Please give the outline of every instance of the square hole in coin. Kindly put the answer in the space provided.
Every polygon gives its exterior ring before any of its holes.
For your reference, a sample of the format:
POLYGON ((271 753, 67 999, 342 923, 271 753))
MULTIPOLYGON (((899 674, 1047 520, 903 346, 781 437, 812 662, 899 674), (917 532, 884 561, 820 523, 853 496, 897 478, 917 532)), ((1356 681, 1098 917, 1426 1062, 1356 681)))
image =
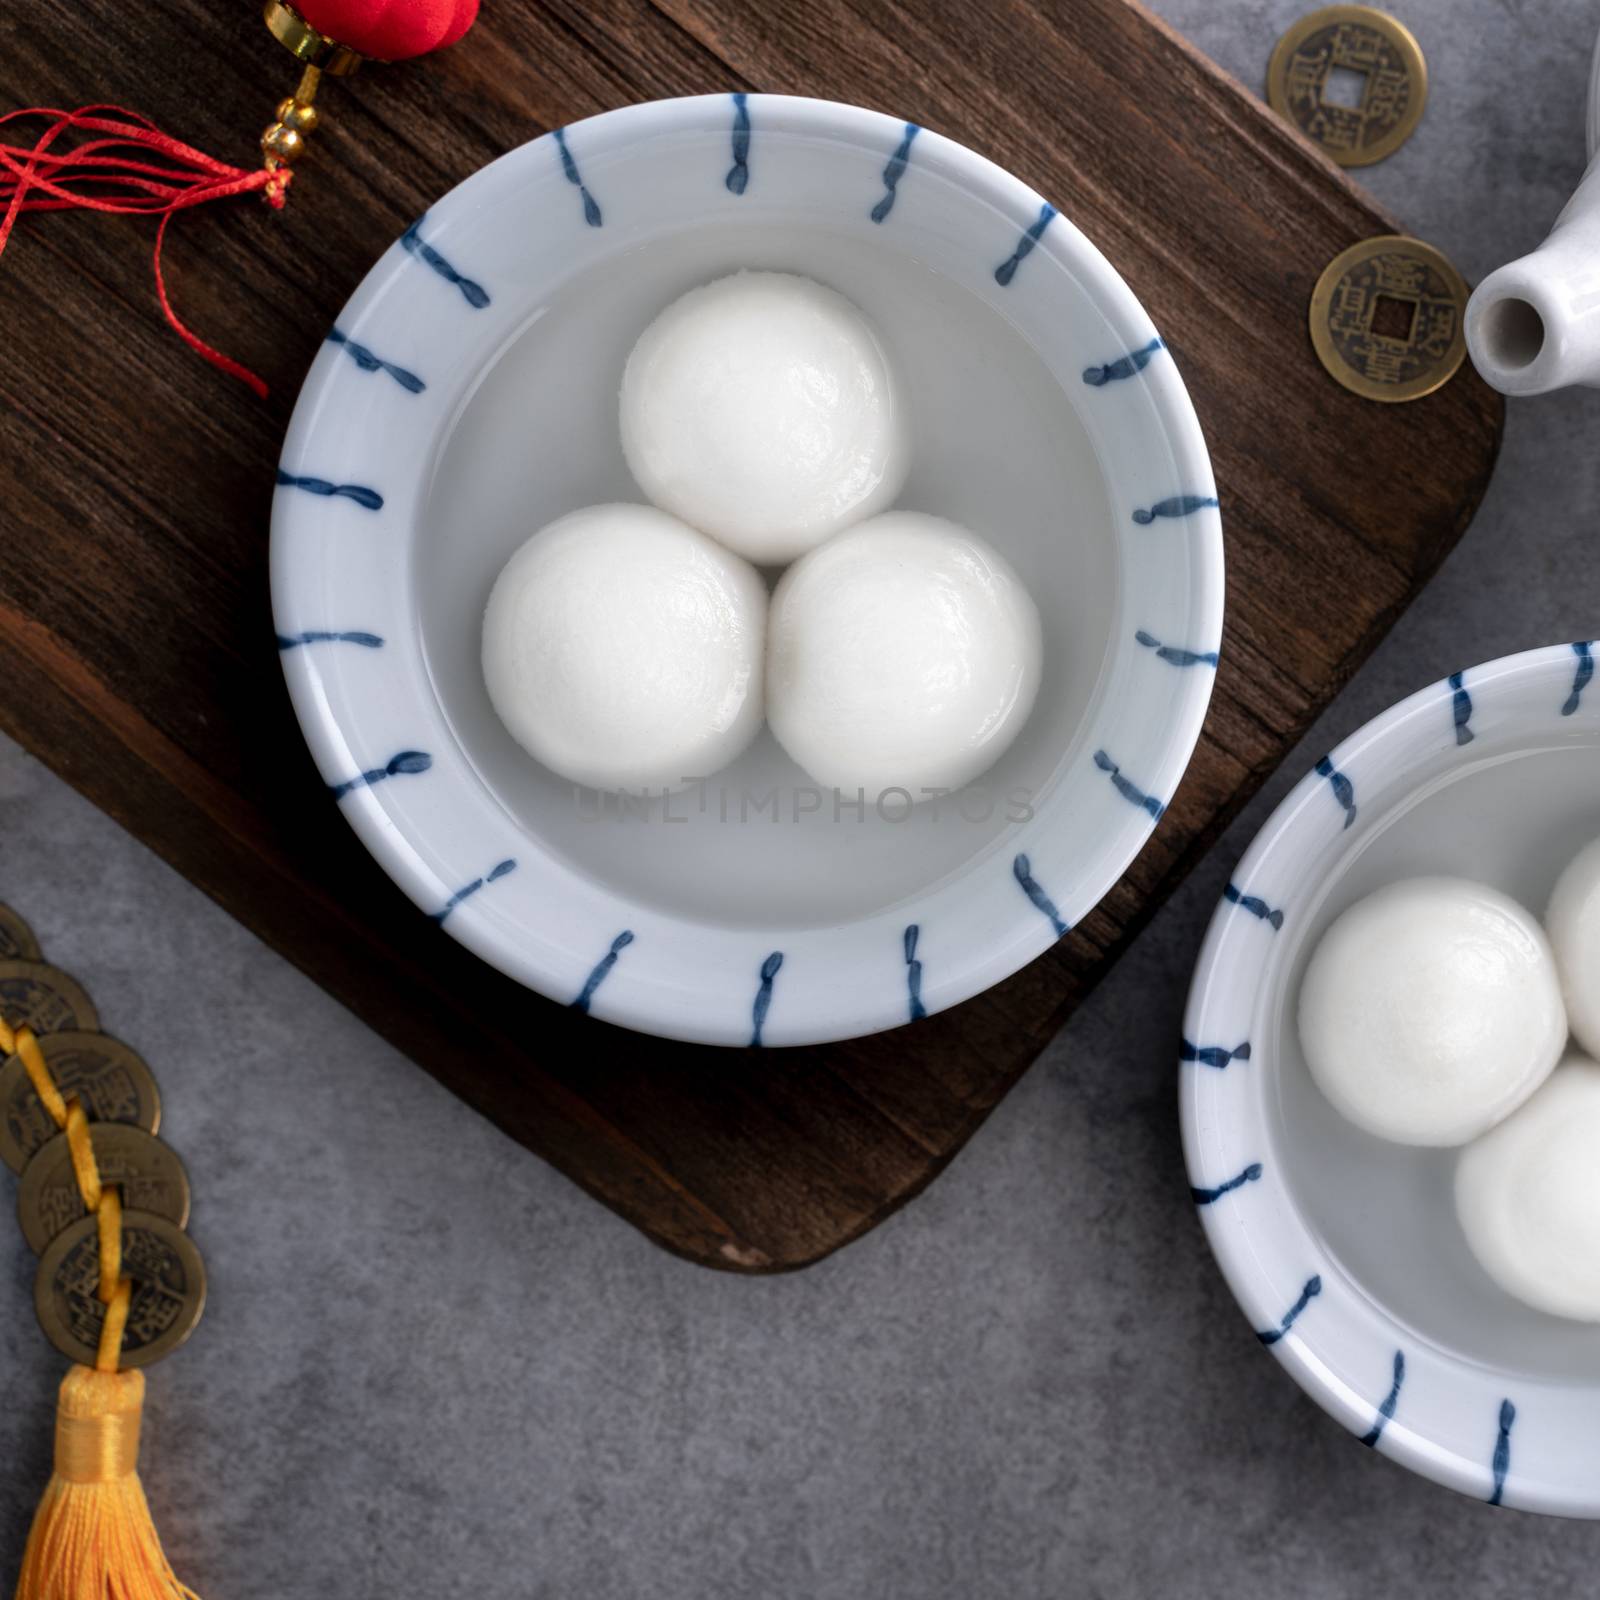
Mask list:
POLYGON ((1417 301, 1381 294, 1375 298, 1369 327, 1371 334, 1403 342, 1409 341, 1417 312, 1417 301))
POLYGON ((1341 107, 1358 111, 1363 107, 1367 89, 1368 75, 1364 70, 1338 65, 1332 65, 1324 78, 1320 94, 1321 104, 1341 107))

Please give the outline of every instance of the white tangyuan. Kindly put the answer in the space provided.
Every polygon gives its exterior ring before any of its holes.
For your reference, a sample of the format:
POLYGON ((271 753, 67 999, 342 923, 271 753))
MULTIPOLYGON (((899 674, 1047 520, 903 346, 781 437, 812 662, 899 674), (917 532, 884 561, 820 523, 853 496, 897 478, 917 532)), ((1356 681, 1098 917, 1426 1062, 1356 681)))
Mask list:
POLYGON ((1575 1319, 1600 1322, 1600 1065, 1580 1056, 1569 1056, 1525 1105, 1462 1152, 1457 1165, 1455 1195, 1458 1216, 1472 1252, 1488 1274, 1510 1294, 1536 1309, 1575 1319))
POLYGON ((1042 647, 1039 614, 1017 574, 993 548, 965 529, 931 516, 895 511, 831 539, 789 569, 774 593, 769 623, 768 714, 774 736, 816 783, 873 800, 888 789, 902 789, 918 800, 929 790, 956 790, 979 776, 1009 747, 1030 713, 1040 681, 1042 647))
POLYGON ((1552 895, 1545 921, 1559 971, 1573 1035, 1589 1054, 1600 1058, 1600 839, 1579 852, 1562 874, 1552 895))
POLYGON ((868 321, 848 299, 809 279, 786 273, 744 271, 691 291, 668 306, 640 336, 627 362, 620 398, 621 437, 629 466, 646 497, 759 565, 783 565, 845 527, 889 506, 904 483, 910 460, 905 407, 886 354, 868 321))
POLYGON ((483 668, 491 702, 513 737, 540 762, 577 784, 604 789, 670 788, 718 770, 743 751, 761 726, 767 593, 759 575, 749 564, 661 510, 615 503, 578 510, 541 529, 512 556, 493 588, 483 622, 483 668))
POLYGON ((1544 1081, 1565 1048, 1567 1026, 1554 959, 1537 921, 1512 899, 1485 885, 1435 876, 1392 883, 1351 906, 1326 930, 1307 967, 1299 1000, 1299 1034, 1306 1061, 1323 1094, 1348 1119, 1379 1137, 1411 1145, 1448 1146, 1466 1143, 1509 1114, 1544 1081))

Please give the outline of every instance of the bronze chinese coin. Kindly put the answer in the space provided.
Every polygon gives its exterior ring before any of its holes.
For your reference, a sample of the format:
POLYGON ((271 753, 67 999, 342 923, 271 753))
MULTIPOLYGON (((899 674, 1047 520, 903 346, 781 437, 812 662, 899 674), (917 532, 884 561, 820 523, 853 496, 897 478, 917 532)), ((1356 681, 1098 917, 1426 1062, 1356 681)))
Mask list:
POLYGON ((0 902, 0 959, 39 960, 41 952, 38 942, 30 927, 11 907, 0 902))
POLYGON ((97 1031, 99 1018, 90 997, 73 978, 50 964, 32 960, 0 959, 0 1015, 12 1028, 28 1025, 38 1035, 63 1031, 97 1031))
MULTIPOLYGON (((154 1077, 141 1057, 121 1041, 100 1033, 69 1031, 41 1036, 38 1043, 54 1080, 64 1097, 78 1096, 91 1122, 127 1124, 155 1134, 160 1126, 160 1096, 154 1077)), ((35 1092, 20 1058, 12 1055, 0 1067, 0 1161, 20 1174, 30 1158, 59 1131, 35 1092)))
POLYGON ((1389 14, 1364 5, 1334 5, 1301 18, 1277 43, 1268 66, 1267 87, 1269 104, 1343 166, 1367 165, 1387 157, 1407 139, 1422 116, 1427 94, 1427 69, 1420 47, 1411 32, 1389 14))
POLYGON ((1455 374, 1465 357, 1464 312, 1468 295, 1466 284, 1448 259, 1431 246, 1404 236, 1379 236, 1350 247, 1328 264, 1315 287, 1309 310, 1310 337, 1322 365, 1340 385, 1368 399, 1387 402, 1409 401, 1435 391, 1455 374))
MULTIPOLYGON (((132 1299, 122 1348, 121 1365, 125 1368, 144 1367, 163 1358, 185 1342, 201 1318, 206 1300, 206 1273, 201 1255, 187 1234, 166 1219, 137 1211, 124 1211, 122 1218, 123 1274, 133 1281, 132 1299)), ((70 1360, 93 1367, 106 1309, 98 1298, 99 1272, 98 1222, 86 1216, 57 1236, 41 1259, 35 1282, 35 1306, 42 1329, 55 1348, 70 1360)))
MULTIPOLYGON (((115 1123, 90 1124, 90 1137, 102 1185, 118 1187, 124 1207, 159 1216, 181 1228, 187 1225, 190 1207, 190 1186, 185 1168, 174 1151, 143 1129, 115 1123)), ((78 1184, 67 1137, 60 1133, 35 1154, 23 1172, 18 1192, 18 1219, 25 1240, 36 1253, 42 1253, 54 1238, 87 1213, 78 1184)))

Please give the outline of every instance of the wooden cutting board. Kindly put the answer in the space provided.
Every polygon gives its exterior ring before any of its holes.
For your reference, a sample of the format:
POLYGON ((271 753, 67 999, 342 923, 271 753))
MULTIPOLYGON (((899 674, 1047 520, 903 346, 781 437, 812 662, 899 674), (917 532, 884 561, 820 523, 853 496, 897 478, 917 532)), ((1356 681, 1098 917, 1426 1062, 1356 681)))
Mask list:
MULTIPOLYGON (((1500 439, 1501 402, 1467 370, 1432 398, 1396 407, 1360 401, 1323 376, 1306 337, 1306 304, 1320 270, 1341 247, 1396 225, 1248 93, 1128 0, 813 0, 489 1, 466 42, 439 58, 326 86, 323 124, 282 215, 247 201, 184 215, 168 238, 169 284, 186 319, 272 382, 267 404, 193 358, 160 323, 149 278, 150 225, 68 214, 25 218, 0 267, 0 724, 334 994, 487 1115, 669 1249, 711 1266, 765 1272, 806 1265, 874 1226, 939 1173, 1139 928, 1379 640, 1462 532, 1482 496, 1500 439), (358 846, 317 778, 288 708, 267 611, 267 521, 275 458, 299 380, 337 310, 378 254, 430 201, 494 156, 552 126, 643 98, 741 88, 855 100, 952 135, 1020 174, 1084 229, 1129 280, 1172 345, 1210 442, 1224 510, 1229 570, 1226 641, 1208 726, 1187 777, 1149 845, 1097 911, 1048 954, 993 992, 928 1021, 848 1046, 756 1054, 659 1044, 539 1000, 479 964, 411 907, 358 846)), ((215 154, 250 164, 255 136, 294 75, 248 1, 165 0, 159 43, 140 9, 107 0, 47 0, 0 16, 0 103, 9 106, 117 101, 215 154)))

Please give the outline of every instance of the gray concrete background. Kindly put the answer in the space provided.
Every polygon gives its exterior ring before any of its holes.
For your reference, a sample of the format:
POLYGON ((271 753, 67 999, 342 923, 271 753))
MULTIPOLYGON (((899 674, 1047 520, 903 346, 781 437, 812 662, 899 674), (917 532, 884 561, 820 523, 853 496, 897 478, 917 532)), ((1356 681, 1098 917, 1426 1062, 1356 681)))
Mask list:
MULTIPOLYGON (((1406 1474, 1328 1421, 1258 1347, 1215 1272, 1187 1199, 1175 1121, 1173 1051, 1189 970, 1210 908, 1254 828, 1312 758, 1400 695, 1459 666, 1532 645, 1600 634, 1594 539, 1600 508, 1600 395, 1566 394, 1514 405, 1490 497, 1457 554, 1297 754, 932 1191, 869 1237, 806 1274, 764 1282, 719 1276, 669 1258, 468 1111, 27 756, 0 742, 0 894, 33 920, 49 956, 87 981, 107 1024, 154 1063, 168 1097, 166 1131, 190 1164, 214 1301, 196 1341, 152 1377, 145 1478, 178 1571, 211 1600, 419 1596, 863 1600, 1550 1594, 1594 1592, 1600 1528, 1490 1510, 1406 1474)), ((1586 62, 1600 9, 1572 0, 1405 0, 1433 74, 1428 113, 1412 142, 1362 181, 1473 278, 1537 241, 1580 173, 1586 62)), ((11 1228, 0 1229, 0 1583, 9 1582, 48 1463, 52 1395, 61 1367, 33 1325, 31 1258, 11 1228)), ((1159 0, 1158 10, 1254 89, 1297 0, 1159 0)))

